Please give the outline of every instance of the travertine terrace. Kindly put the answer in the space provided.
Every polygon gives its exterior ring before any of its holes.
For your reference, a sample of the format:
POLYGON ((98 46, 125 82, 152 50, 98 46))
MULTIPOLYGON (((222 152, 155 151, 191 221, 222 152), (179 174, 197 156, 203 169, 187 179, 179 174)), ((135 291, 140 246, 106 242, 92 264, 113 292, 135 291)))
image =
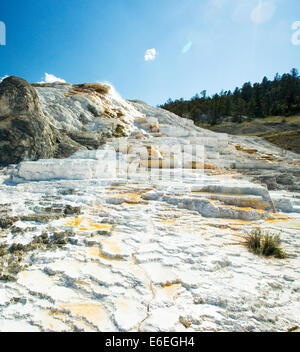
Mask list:
POLYGON ((70 85, 53 85, 36 87, 42 110, 51 125, 71 132, 94 132, 106 130, 105 143, 97 150, 81 150, 65 159, 46 159, 35 161, 25 161, 2 169, 0 187, 1 219, 0 242, 2 252, 0 296, 0 331, 272 331, 285 331, 299 324, 300 310, 300 156, 283 151, 259 138, 228 136, 197 128, 190 121, 139 101, 126 102, 113 91, 100 94, 91 89, 81 90, 70 85), (288 254, 288 259, 263 258, 248 252, 244 246, 237 244, 241 237, 257 227, 280 234, 283 246, 288 254), (113 137, 117 125, 122 126, 122 136, 113 137))

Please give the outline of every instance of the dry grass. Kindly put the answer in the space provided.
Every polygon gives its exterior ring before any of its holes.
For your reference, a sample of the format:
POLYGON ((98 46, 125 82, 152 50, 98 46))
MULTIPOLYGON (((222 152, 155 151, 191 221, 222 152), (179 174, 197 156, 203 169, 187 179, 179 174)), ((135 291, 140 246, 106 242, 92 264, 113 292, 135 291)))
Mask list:
POLYGON ((78 90, 92 90, 100 94, 107 94, 109 93, 111 88, 110 85, 106 84, 94 83, 85 83, 83 84, 77 84, 73 85, 74 88, 78 90))
POLYGON ((199 124, 200 127, 209 129, 216 132, 226 133, 235 135, 256 136, 265 138, 265 139, 283 149, 292 151, 296 153, 300 153, 300 115, 287 117, 281 116, 271 116, 264 118, 257 118, 251 121, 246 121, 242 123, 224 122, 211 127, 209 124, 199 124))

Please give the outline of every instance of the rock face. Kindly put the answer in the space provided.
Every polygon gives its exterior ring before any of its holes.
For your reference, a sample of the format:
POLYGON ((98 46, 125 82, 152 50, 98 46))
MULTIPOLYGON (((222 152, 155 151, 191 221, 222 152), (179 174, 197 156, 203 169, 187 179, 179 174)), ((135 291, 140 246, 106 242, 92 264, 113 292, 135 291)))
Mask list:
POLYGON ((48 158, 54 156, 55 146, 55 135, 45 119, 39 103, 39 99, 35 89, 30 86, 25 80, 15 77, 7 77, 0 85, 0 164, 17 163, 25 159, 34 160, 43 157, 48 158))
POLYGON ((42 158, 58 158, 67 157, 78 150, 84 150, 93 148, 97 149, 102 142, 101 136, 91 135, 87 133, 79 138, 75 132, 73 133, 74 139, 68 136, 68 131, 63 131, 58 129, 50 123, 44 114, 36 89, 23 79, 12 76, 3 80, 0 86, 0 165, 14 164, 26 160, 36 160, 42 158))
POLYGON ((0 85, 0 165, 14 164, 24 160, 36 160, 42 158, 59 158, 69 156, 77 150, 86 149, 85 147, 73 140, 50 124, 45 117, 36 90, 26 81, 17 77, 12 76, 5 79, 0 85))
POLYGON ((123 130, 125 135, 132 127, 133 118, 141 114, 130 104, 117 95, 109 85, 93 84, 74 85, 68 84, 63 85, 57 84, 35 84, 31 85, 23 79, 12 76, 3 80, 0 86, 0 165, 15 164, 25 160, 35 160, 43 158, 63 158, 69 156, 78 150, 90 150, 97 149, 103 144, 104 138, 114 136, 116 130, 123 130))

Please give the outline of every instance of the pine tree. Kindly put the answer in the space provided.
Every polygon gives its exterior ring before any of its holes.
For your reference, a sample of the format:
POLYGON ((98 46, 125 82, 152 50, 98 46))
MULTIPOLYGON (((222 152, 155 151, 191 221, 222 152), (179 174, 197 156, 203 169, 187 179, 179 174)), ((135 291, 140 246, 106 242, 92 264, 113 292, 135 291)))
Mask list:
POLYGON ((200 92, 200 96, 197 94, 187 102, 183 98, 174 101, 170 98, 162 107, 181 116, 188 116, 196 120, 200 120, 203 114, 210 116, 210 120, 212 124, 217 123, 223 117, 232 115, 239 121, 243 115, 251 117, 263 117, 271 115, 291 115, 300 112, 300 77, 297 69, 293 68, 290 72, 281 76, 277 72, 272 82, 266 77, 263 78, 261 83, 253 83, 247 82, 240 88, 236 87, 234 91, 221 91, 220 94, 216 94, 211 97, 207 95, 206 89, 200 92))

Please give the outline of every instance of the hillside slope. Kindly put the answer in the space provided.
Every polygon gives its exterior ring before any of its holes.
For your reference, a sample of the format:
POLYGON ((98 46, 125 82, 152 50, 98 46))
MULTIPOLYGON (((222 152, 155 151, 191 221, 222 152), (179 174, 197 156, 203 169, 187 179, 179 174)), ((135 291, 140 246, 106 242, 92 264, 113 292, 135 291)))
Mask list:
POLYGON ((259 118, 251 121, 239 123, 228 122, 222 123, 212 126, 206 124, 202 126, 216 132, 238 135, 259 136, 264 138, 273 144, 283 149, 283 153, 287 150, 300 154, 300 116, 285 117, 279 116, 277 117, 259 118))

